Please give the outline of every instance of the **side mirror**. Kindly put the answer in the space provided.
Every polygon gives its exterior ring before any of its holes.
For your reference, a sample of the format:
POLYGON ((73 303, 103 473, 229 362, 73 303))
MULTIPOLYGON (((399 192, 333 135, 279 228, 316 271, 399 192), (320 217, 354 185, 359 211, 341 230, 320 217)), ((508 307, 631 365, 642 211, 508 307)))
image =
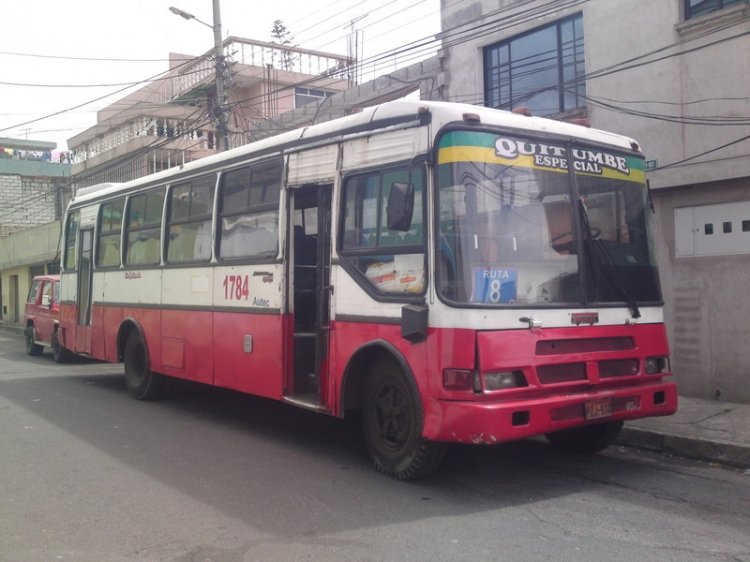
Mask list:
POLYGON ((414 187, 413 183, 399 182, 392 183, 388 198, 386 210, 387 225, 390 230, 405 232, 410 229, 413 216, 414 202, 414 187))
POLYGON ((42 297, 41 305, 44 307, 50 307, 51 305, 51 300, 50 295, 45 294, 42 297))

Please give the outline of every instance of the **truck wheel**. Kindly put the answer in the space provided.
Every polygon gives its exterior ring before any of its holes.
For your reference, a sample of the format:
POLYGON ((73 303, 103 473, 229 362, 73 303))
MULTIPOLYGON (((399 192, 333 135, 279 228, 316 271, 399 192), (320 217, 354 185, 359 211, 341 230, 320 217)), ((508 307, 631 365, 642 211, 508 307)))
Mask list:
POLYGON ((623 421, 615 421, 568 429, 548 434, 546 436, 549 442, 556 448, 569 452, 585 454, 593 454, 602 451, 614 442, 618 436, 623 426, 623 421))
POLYGON ((134 331, 129 337, 126 343, 124 358, 125 376, 128 393, 137 400, 151 400, 159 397, 163 388, 164 376, 151 371, 148 365, 147 349, 142 337, 138 332, 134 331))
POLYGON ((364 384, 362 406, 362 421, 364 437, 374 465, 380 472, 399 480, 408 480, 427 476, 437 469, 442 459, 446 445, 425 440, 421 436, 422 422, 418 399, 399 367, 391 361, 381 361, 372 370, 364 384))
POLYGON ((27 326, 25 333, 25 337, 26 351, 29 356, 40 356, 43 351, 43 346, 35 343, 35 332, 34 328, 32 324, 27 326))
POLYGON ((67 363, 71 361, 73 357, 73 353, 59 343, 57 330, 56 329, 52 336, 51 341, 51 345, 53 356, 53 360, 57 363, 67 363))

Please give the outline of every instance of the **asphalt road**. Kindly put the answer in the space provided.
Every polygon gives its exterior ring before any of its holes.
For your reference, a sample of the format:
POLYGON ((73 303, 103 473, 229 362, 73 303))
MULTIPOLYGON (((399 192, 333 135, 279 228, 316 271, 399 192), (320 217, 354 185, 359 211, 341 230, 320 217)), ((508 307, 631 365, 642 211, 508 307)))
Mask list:
POLYGON ((750 473, 615 447, 593 458, 561 454, 539 440, 483 448, 453 447, 437 477, 414 483, 395 482, 377 473, 369 464, 356 426, 268 401, 198 385, 171 383, 164 401, 147 403, 134 401, 125 392, 121 366, 82 361, 71 365, 55 365, 48 353, 38 359, 25 356, 22 338, 0 332, 0 558, 3 562, 64 561, 175 561, 179 562, 441 560, 699 561, 710 560, 750 562, 750 473))

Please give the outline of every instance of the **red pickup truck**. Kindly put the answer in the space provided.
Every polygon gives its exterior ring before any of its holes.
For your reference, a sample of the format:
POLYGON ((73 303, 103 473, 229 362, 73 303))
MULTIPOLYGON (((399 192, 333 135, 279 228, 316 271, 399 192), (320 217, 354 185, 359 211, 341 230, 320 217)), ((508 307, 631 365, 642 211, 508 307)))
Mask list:
POLYGON ((25 328, 26 350, 29 355, 37 356, 42 354, 44 346, 52 347, 53 359, 60 364, 69 360, 73 357, 73 353, 60 345, 57 336, 57 332, 59 325, 59 275, 42 275, 33 278, 25 308, 24 320, 25 328))

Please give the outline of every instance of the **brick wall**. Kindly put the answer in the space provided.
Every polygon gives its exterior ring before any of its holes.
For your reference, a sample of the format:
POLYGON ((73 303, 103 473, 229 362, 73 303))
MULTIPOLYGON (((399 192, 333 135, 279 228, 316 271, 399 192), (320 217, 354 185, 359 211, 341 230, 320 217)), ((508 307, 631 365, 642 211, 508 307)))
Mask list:
POLYGON ((60 180, 55 178, 0 174, 0 236, 6 236, 24 228, 52 222, 59 218, 60 200, 60 180))

